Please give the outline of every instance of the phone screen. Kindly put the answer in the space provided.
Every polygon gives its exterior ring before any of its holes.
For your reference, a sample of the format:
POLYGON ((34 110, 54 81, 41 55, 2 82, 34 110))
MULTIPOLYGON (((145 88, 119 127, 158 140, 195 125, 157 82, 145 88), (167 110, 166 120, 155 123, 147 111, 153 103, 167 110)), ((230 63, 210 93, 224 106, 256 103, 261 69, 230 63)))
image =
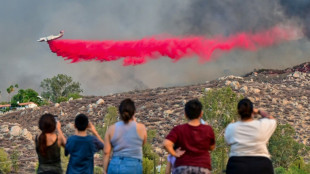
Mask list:
POLYGON ((56 123, 58 120, 58 116, 54 116, 56 123))

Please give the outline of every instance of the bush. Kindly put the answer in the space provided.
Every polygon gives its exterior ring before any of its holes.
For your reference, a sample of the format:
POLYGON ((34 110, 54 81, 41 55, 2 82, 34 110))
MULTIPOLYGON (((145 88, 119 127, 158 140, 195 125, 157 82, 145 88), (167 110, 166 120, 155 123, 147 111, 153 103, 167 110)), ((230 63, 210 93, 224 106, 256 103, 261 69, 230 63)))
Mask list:
POLYGON ((108 107, 108 111, 106 115, 104 117, 104 121, 103 119, 104 125, 100 124, 96 124, 95 126, 98 133, 101 137, 103 140, 105 135, 105 134, 109 126, 110 126, 116 122, 118 121, 117 114, 118 116, 117 112, 117 108, 113 106, 109 106, 111 107, 108 107))
POLYGON ((221 173, 226 168, 226 164, 228 160, 228 155, 229 148, 224 139, 224 132, 227 125, 232 122, 238 119, 237 107, 238 101, 244 97, 239 95, 233 91, 230 87, 224 87, 222 88, 209 90, 208 92, 204 92, 204 94, 200 100, 201 100, 203 107, 203 119, 210 125, 211 125, 214 131, 216 139, 216 149, 212 153, 211 158, 213 170, 213 173, 221 173))
POLYGON ((19 166, 18 162, 20 154, 19 153, 15 148, 10 156, 10 160, 11 158, 12 165, 14 172, 18 172, 19 168, 19 166))
POLYGON ((11 161, 8 156, 8 155, 4 150, 3 148, 0 148, 0 173, 7 174, 5 173, 10 173, 11 171, 11 165, 12 167, 11 161))
POLYGON ((58 103, 68 101, 68 98, 64 96, 61 96, 57 98, 56 101, 58 103))
POLYGON ((147 133, 147 142, 143 147, 143 164, 146 164, 144 165, 143 166, 143 173, 146 174, 150 173, 154 173, 154 166, 156 167, 159 163, 159 155, 153 151, 153 149, 151 144, 156 136, 156 130, 148 130, 147 133))
POLYGON ((293 137, 295 136, 295 131, 293 127, 291 125, 287 124, 282 124, 284 125, 278 125, 274 133, 269 142, 268 148, 270 153, 272 157, 271 157, 273 164, 275 168, 280 167, 288 168, 294 164, 294 162, 297 163, 300 161, 300 157, 305 156, 309 151, 309 147, 307 147, 303 144, 302 143, 298 143, 293 137))
POLYGON ((73 93, 69 94, 67 98, 70 99, 70 98, 77 99, 82 98, 82 95, 81 95, 77 93, 73 93))
POLYGON ((100 166, 95 166, 94 169, 94 174, 102 174, 103 172, 103 168, 99 167, 100 166))
POLYGON ((65 156, 64 153, 65 155, 64 150, 64 149, 65 148, 61 147, 61 153, 60 151, 61 155, 61 164, 63 171, 63 173, 66 173, 67 168, 69 161, 69 156, 65 156))
POLYGON ((154 165, 153 160, 148 159, 150 158, 143 157, 143 165, 142 163, 143 167, 143 174, 152 174, 154 171, 154 165))

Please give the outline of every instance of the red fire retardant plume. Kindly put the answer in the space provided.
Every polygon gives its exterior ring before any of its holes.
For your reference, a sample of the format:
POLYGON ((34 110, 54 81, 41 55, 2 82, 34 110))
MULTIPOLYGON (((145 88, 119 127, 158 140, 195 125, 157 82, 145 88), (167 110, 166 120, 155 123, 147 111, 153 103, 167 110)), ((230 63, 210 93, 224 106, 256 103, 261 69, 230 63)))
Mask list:
POLYGON ((72 63, 83 61, 90 61, 94 60, 101 61, 114 61, 123 58, 124 65, 136 65, 145 63, 149 60, 153 59, 157 59, 161 57, 168 57, 174 61, 177 61, 183 58, 189 57, 198 56, 202 62, 209 61, 213 52, 217 50, 228 51, 236 49, 240 49, 254 51, 263 47, 267 47, 286 41, 294 39, 297 37, 295 28, 289 27, 275 27, 271 29, 254 34, 250 33, 240 33, 226 37, 222 37, 208 38, 196 36, 177 38, 179 37, 163 38, 155 37, 145 38, 140 40, 116 41, 109 40, 105 41, 68 40, 53 40, 48 42, 51 51, 63 57, 67 60, 71 60, 72 63))

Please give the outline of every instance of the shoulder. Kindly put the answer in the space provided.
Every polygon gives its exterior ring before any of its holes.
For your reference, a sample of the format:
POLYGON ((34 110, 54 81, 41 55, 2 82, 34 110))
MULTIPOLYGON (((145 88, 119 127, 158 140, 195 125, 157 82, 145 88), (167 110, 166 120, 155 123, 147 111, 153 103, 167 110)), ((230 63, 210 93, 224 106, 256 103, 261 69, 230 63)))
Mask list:
POLYGON ((227 129, 232 129, 237 126, 240 125, 240 121, 236 121, 238 122, 233 122, 228 124, 226 128, 227 129))
POLYGON ((188 130, 189 128, 188 124, 180 124, 182 125, 178 125, 172 128, 170 132, 179 132, 183 130, 188 130))
POLYGON ((141 130, 145 130, 146 129, 145 125, 141 123, 138 123, 136 124, 138 129, 141 130))
POLYGON ((270 127, 276 127, 277 126, 277 122, 276 119, 263 118, 256 121, 259 122, 262 128, 263 127, 267 127, 265 128, 270 127))
POLYGON ((78 138, 77 137, 76 135, 73 135, 69 137, 68 136, 67 143, 73 141, 74 141, 78 138))
POLYGON ((225 130, 225 134, 229 132, 232 132, 237 128, 235 127, 239 125, 239 122, 233 122, 235 123, 230 123, 226 126, 225 130))
POLYGON ((203 127, 209 130, 213 130, 213 128, 209 125, 202 124, 203 127))
POLYGON ((115 130, 116 124, 119 122, 116 123, 112 125, 108 128, 107 133, 109 134, 113 131, 115 130))
POLYGON ((268 123, 272 124, 276 124, 277 120, 276 122, 276 119, 263 118, 258 120, 259 122, 260 120, 260 122, 268 124, 268 123))

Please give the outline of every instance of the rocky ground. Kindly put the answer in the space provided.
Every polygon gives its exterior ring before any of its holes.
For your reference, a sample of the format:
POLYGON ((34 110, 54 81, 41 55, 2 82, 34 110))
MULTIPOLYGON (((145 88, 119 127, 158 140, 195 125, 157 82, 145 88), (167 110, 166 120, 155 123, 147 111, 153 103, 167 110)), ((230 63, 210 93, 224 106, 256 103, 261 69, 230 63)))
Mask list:
MULTIPOLYGON (((131 98, 136 102, 137 110, 136 118, 147 125, 147 129, 157 129, 157 136, 153 143, 154 150, 163 157, 165 153, 162 148, 161 144, 164 138, 172 127, 179 124, 183 121, 183 107, 186 101, 195 98, 200 98, 205 90, 227 86, 231 86, 235 92, 240 93, 249 98, 253 101, 256 107, 264 108, 279 119, 279 123, 289 123, 294 127, 297 133, 295 138, 306 145, 310 145, 310 62, 293 67, 283 70, 257 70, 242 77, 230 76, 222 77, 216 80, 205 82, 206 83, 188 86, 164 88, 149 89, 138 91, 133 91, 105 96, 87 96, 81 99, 34 108, 16 111, 0 115, 0 147, 2 147, 10 154, 17 150, 20 154, 19 159, 20 170, 24 173, 33 173, 37 162, 33 141, 34 137, 40 132, 37 126, 38 120, 41 115, 46 112, 58 115, 63 127, 64 133, 68 136, 74 132, 73 121, 77 113, 86 113, 94 124, 103 124, 103 119, 109 106, 118 106, 121 100, 127 98, 131 98)), ((100 157, 97 155, 96 164, 101 165, 100 157)))

